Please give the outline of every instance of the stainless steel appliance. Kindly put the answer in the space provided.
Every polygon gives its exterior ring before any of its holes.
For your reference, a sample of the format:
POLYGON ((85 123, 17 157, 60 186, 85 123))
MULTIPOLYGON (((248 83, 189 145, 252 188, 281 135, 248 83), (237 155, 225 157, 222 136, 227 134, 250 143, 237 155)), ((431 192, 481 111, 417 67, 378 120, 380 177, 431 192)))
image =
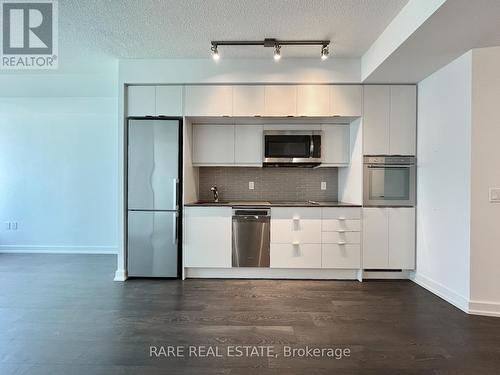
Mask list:
POLYGON ((416 160, 414 156, 364 156, 364 185, 363 200, 364 206, 415 206, 416 176, 416 160))
POLYGON ((311 167, 318 166, 321 162, 321 145, 322 131, 264 131, 264 166, 294 166, 311 167))
POLYGON ((232 267, 270 267, 270 213, 268 209, 238 209, 233 209, 232 226, 232 267))
POLYGON ((179 229, 180 186, 181 136, 182 124, 180 120, 147 119, 130 118, 128 122, 127 195, 128 208, 127 223, 127 255, 128 275, 139 277, 171 277, 175 278, 179 276, 179 229))

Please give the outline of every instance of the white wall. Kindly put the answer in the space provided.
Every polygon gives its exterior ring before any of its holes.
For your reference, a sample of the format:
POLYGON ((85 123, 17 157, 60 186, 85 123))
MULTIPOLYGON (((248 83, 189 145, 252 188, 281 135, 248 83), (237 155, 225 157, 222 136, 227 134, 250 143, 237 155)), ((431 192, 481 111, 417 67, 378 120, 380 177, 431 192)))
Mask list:
POLYGON ((418 113, 417 160, 418 164, 417 193, 417 265, 415 280, 466 311, 469 297, 469 271, 470 213, 471 147, 470 143, 471 123, 471 75, 472 53, 468 52, 430 76, 418 84, 418 113))
POLYGON ((472 173, 471 180, 472 184, 471 195, 471 290, 470 294, 471 304, 470 308, 472 313, 494 313, 500 316, 500 203, 489 203, 489 187, 500 187, 500 119, 499 115, 500 97, 500 47, 472 50, 472 76, 473 80, 472 95, 472 173))
POLYGON ((117 63, 110 61, 104 61, 98 64, 75 68, 65 66, 59 71, 14 72, 0 74, 0 224, 0 252, 36 251, 41 252, 106 252, 116 253, 118 238, 117 198, 118 190, 117 178, 118 173, 117 98, 117 63), (6 230, 4 223, 11 221, 18 222, 18 231, 6 230))

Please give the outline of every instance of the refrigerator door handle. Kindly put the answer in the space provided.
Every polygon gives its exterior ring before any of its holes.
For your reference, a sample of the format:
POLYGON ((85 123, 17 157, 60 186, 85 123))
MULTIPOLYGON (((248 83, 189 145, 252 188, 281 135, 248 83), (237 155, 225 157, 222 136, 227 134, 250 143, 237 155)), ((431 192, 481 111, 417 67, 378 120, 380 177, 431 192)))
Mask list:
POLYGON ((173 237, 172 235, 173 240, 173 244, 176 245, 178 244, 178 221, 179 213, 177 212, 175 212, 175 217, 173 221, 173 237))
POLYGON ((179 182, 178 178, 174 178, 173 181, 173 210, 178 210, 179 208, 179 202, 177 201, 179 193, 179 182))

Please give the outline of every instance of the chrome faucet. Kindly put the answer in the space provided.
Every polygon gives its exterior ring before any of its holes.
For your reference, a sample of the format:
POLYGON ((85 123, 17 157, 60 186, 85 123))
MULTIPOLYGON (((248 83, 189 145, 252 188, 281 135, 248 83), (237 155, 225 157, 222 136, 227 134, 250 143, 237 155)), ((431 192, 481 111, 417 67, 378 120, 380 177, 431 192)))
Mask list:
POLYGON ((214 203, 218 203, 219 201, 219 194, 216 186, 212 186, 211 189, 210 189, 213 194, 214 203))

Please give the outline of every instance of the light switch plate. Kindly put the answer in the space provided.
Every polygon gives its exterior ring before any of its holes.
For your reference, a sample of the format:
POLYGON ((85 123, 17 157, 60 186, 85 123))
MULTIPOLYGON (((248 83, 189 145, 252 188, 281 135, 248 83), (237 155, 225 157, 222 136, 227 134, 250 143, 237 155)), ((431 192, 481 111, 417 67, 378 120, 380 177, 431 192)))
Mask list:
POLYGON ((254 190, 254 182, 252 181, 250 181, 248 185, 249 190, 254 190))
POLYGON ((321 190, 326 190, 327 186, 326 182, 322 181, 324 182, 321 182, 321 190))
POLYGON ((490 188, 489 191, 489 201, 493 203, 500 203, 500 188, 490 188))

